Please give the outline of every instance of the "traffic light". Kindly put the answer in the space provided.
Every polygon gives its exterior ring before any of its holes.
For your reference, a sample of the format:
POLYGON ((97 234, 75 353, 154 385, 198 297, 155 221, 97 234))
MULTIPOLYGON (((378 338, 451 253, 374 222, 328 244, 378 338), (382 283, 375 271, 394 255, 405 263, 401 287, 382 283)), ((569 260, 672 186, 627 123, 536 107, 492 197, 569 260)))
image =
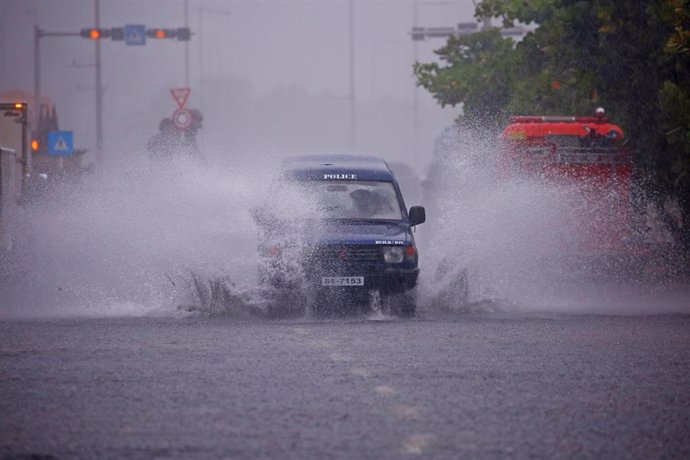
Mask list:
POLYGON ((111 38, 111 29, 99 28, 83 28, 80 32, 81 37, 90 39, 95 40, 107 38, 111 38))
POLYGON ((189 28, 185 27, 174 29, 159 28, 155 28, 147 29, 146 32, 147 37, 157 39, 172 39, 177 38, 178 41, 189 41, 191 36, 191 32, 189 28))
POLYGON ((177 39, 177 41, 190 41, 191 37, 191 31, 189 27, 167 28, 151 28, 144 30, 144 25, 128 25, 124 27, 100 28, 82 28, 78 34, 83 38, 94 40, 107 39, 114 41, 126 41, 128 45, 136 44, 141 45, 145 44, 145 38, 158 39, 177 39), (135 33, 138 38, 134 39, 135 33), (141 36, 145 34, 146 38, 141 36))
POLYGON ((151 29, 147 29, 146 33, 147 37, 157 39, 170 39, 176 37, 176 31, 177 30, 173 29, 153 28, 151 29))

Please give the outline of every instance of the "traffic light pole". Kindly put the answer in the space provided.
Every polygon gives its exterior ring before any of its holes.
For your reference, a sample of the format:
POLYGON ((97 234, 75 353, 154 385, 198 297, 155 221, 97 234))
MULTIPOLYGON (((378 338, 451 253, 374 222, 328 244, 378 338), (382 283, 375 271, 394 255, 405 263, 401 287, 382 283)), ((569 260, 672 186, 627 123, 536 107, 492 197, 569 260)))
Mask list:
MULTIPOLYGON (((41 39, 45 37, 76 37, 89 38, 95 41, 95 76, 96 84, 95 88, 96 104, 96 163, 101 164, 103 160, 103 94, 101 52, 101 38, 107 38, 114 37, 111 39, 122 41, 123 28, 100 29, 100 0, 94 0, 95 20, 95 28, 83 29, 79 32, 48 32, 40 29, 38 25, 34 24, 34 98, 35 114, 32 123, 36 124, 40 115, 41 105, 41 77, 40 44, 41 39), (118 39, 113 35, 115 30, 119 30, 120 38, 118 39)), ((180 41, 190 41, 190 30, 186 27, 174 29, 153 29, 145 33, 153 38, 176 38, 180 41)), ((186 54, 186 67, 185 80, 188 81, 189 75, 188 54, 186 54)), ((185 24, 188 19, 185 9, 185 24)), ((30 159, 27 168, 30 173, 30 159)))
MULTIPOLYGON (((97 167, 101 165, 103 160, 103 101, 102 78, 101 53, 101 40, 95 40, 95 60, 96 110, 96 157, 95 159, 97 167)), ((95 18, 95 25, 97 29, 100 29, 100 0, 94 0, 95 18)))
MULTIPOLYGON (((41 98, 40 89, 40 29, 36 23, 34 26, 34 103, 33 108, 34 112, 34 116, 30 123, 36 128, 40 114, 40 102, 41 98)), ((27 156, 27 174, 31 174, 32 170, 32 165, 33 149, 29 149, 27 156)))
MULTIPOLYGON (((185 41, 184 51, 185 79, 185 87, 189 87, 190 68, 189 55, 189 41, 185 41)), ((188 0, 184 0, 184 27, 187 28, 189 27, 189 9, 188 0)))
POLYGON ((354 4, 353 0, 350 0, 348 4, 349 22, 348 26, 349 36, 349 88, 350 110, 350 149, 355 152, 357 140, 357 128, 355 89, 355 65, 354 34, 354 4))

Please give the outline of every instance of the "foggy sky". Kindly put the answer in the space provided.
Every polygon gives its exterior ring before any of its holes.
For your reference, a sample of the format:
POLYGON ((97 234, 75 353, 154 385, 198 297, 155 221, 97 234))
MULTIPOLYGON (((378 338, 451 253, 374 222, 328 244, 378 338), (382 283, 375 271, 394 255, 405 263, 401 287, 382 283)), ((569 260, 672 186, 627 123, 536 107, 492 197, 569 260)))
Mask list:
MULTIPOLYGON (((189 0, 189 25, 195 35, 189 43, 191 96, 188 106, 200 108, 206 116, 202 143, 217 150, 255 143, 262 148, 297 151, 303 148, 333 150, 348 149, 349 67, 348 2, 344 0, 298 1, 237 1, 189 0)), ((457 108, 441 110, 423 89, 418 90, 419 104, 417 153, 412 139, 414 86, 411 67, 415 50, 408 33, 413 24, 413 1, 354 1, 355 70, 355 98, 357 102, 357 150, 382 154, 390 159, 407 161, 420 171, 427 161, 434 136, 460 112, 457 108)), ((105 147, 112 157, 119 151, 144 149, 146 138, 154 134, 160 119, 171 114, 176 107, 168 92, 171 87, 184 86, 184 42, 148 40, 147 46, 127 46, 122 42, 102 41, 104 97, 105 147)), ((94 2, 90 0, 0 0, 0 59, 4 62, 0 90, 33 89, 33 23, 48 31, 76 31, 93 25, 94 2)), ((94 42, 78 37, 48 37, 41 40, 42 93, 57 103, 61 129, 74 129, 76 146, 92 149, 95 144, 94 42)), ((101 0, 101 27, 144 24, 148 27, 178 27, 184 25, 183 0, 101 0)), ((419 26, 453 26, 458 22, 472 21, 472 0, 441 2, 417 1, 419 26)), ((434 59, 433 50, 443 45, 443 39, 418 42, 418 59, 427 62, 434 59)))

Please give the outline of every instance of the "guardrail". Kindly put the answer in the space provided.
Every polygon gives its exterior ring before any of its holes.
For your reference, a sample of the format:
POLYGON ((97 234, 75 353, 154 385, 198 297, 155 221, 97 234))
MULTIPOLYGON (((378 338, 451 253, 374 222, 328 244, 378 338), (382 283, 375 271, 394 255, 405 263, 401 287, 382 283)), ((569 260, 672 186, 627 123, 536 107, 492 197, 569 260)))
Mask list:
POLYGON ((13 243, 13 231, 17 202, 17 163, 15 150, 0 147, 0 250, 11 251, 13 243))

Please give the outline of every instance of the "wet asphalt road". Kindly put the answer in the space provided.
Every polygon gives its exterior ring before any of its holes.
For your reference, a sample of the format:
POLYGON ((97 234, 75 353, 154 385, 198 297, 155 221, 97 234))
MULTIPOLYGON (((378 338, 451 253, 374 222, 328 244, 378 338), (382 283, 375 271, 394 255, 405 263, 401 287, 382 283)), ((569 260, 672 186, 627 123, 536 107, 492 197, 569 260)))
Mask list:
POLYGON ((690 316, 648 316, 626 317, 546 315, 470 314, 410 320, 373 321, 364 319, 297 321, 239 321, 227 318, 162 318, 88 319, 0 322, 0 458, 527 458, 690 458, 690 316))

